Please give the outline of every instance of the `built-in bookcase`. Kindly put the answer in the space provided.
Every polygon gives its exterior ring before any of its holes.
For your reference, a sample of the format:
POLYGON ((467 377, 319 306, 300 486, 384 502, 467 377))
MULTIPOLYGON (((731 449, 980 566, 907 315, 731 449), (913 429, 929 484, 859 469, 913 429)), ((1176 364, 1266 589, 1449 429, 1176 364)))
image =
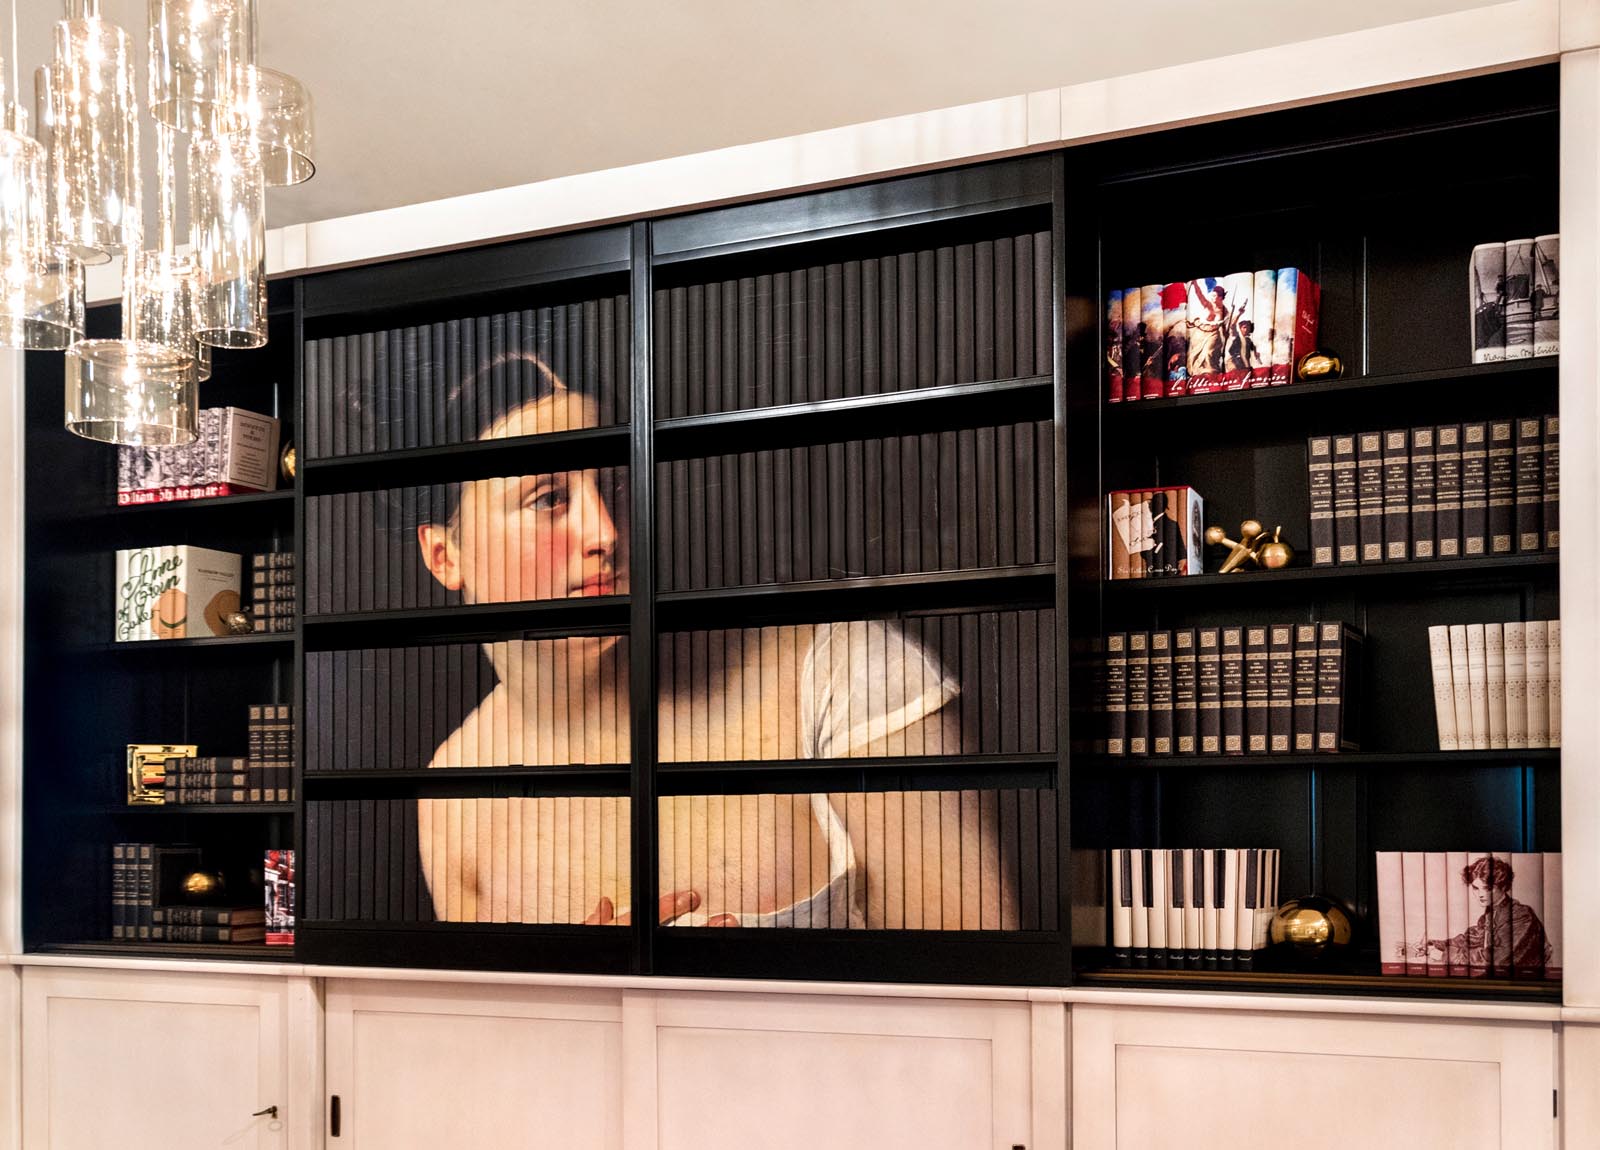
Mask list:
POLYGON ((1554 362, 1470 366, 1466 260, 1475 242, 1556 230, 1555 75, 1534 70, 900 179, 275 283, 272 341, 265 352, 222 356, 202 401, 272 410, 301 449, 298 484, 283 494, 123 512, 110 506, 114 455, 59 431, 60 360, 29 358, 26 944, 33 949, 107 945, 110 842, 184 840, 241 852, 297 846, 297 960, 357 964, 952 982, 1120 983, 1551 997, 1549 984, 1377 978, 1373 852, 1397 849, 1559 850, 1559 751, 1438 754, 1433 739, 1426 624, 1560 615, 1554 556, 1325 568, 1308 566, 1307 436, 1556 411, 1554 362), (1341 618, 1367 631, 1360 753, 1110 760, 1096 753, 1093 651, 1105 632, 1341 618), (1338 895, 1361 917, 1362 943, 1343 964, 1308 972, 1259 958, 1250 972, 1117 969, 1099 942, 1105 848, 1230 845, 1280 848, 1283 894, 1338 895), (1111 287, 1266 266, 1299 266, 1322 285, 1321 342, 1344 357, 1344 379, 1226 395, 1105 403, 1100 304, 1111 287), (301 622, 286 636, 110 648, 113 540, 298 551, 301 622), (121 746, 142 740, 232 745, 231 712, 268 699, 296 704, 297 803, 236 813, 120 808, 121 746), (1191 484, 1205 495, 1208 522, 1278 522, 1301 553, 1286 571, 1123 582, 1105 579, 1103 493, 1154 484, 1191 484), (547 515, 564 506, 563 544, 607 557, 594 585, 550 553, 547 515), (658 923, 659 900, 689 889, 697 897, 658 923))

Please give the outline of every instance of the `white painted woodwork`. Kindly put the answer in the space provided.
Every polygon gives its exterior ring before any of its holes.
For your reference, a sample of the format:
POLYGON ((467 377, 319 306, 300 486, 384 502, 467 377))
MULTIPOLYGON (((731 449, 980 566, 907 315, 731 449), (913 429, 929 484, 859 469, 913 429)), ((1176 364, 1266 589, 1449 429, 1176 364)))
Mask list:
POLYGON ((1073 1141, 1075 1150, 1168 1146, 1178 1130, 1185 1150, 1263 1150, 1290 1145, 1302 1150, 1448 1147, 1452 1150, 1546 1150, 1557 1145, 1551 1095, 1556 1082, 1554 1028, 1527 1023, 1475 1023, 1300 1015, 1262 1015, 1077 1006, 1071 1014, 1073 1141))
POLYGON ((162 1150, 221 1147, 231 1150, 280 1150, 291 1145, 285 1129, 297 1106, 288 1093, 287 984, 283 979, 142 974, 130 977, 113 972, 24 969, 22 980, 23 1055, 22 1088, 23 1145, 30 1150, 162 1150), (280 1108, 278 1120, 252 1113, 275 1103, 280 1108))
POLYGON ((1031 1144, 1030 1009, 1024 1004, 812 998, 716 994, 658 996, 654 1019, 658 1150, 800 1150, 821 1145, 840 1150, 874 1150, 886 1146, 914 1146, 927 1150, 973 1150, 1031 1144))
POLYGON ((1600 1142, 1600 1025, 1567 1023, 1562 1026, 1560 1032, 1560 1093, 1559 1120, 1563 1147, 1574 1150, 1600 1142))
POLYGON ((345 1150, 437 1150, 444 1147, 491 1147, 502 1150, 560 1147, 564 1150, 618 1150, 622 1145, 622 1014, 620 993, 609 991, 541 990, 424 984, 407 986, 334 979, 325 984, 326 1092, 341 1097, 342 1131, 329 1145, 345 1150))

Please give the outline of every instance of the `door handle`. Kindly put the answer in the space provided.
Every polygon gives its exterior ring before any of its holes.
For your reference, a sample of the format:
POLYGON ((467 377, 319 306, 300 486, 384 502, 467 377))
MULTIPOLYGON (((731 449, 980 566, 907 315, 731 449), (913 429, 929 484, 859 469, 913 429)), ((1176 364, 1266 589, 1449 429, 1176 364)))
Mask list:
POLYGON ((252 1116, 269 1116, 275 1120, 278 1116, 278 1105, 272 1105, 252 1113, 252 1116))
POLYGON ((330 1137, 339 1137, 341 1133, 342 1118, 341 1111, 341 1097, 335 1093, 330 1100, 330 1137))

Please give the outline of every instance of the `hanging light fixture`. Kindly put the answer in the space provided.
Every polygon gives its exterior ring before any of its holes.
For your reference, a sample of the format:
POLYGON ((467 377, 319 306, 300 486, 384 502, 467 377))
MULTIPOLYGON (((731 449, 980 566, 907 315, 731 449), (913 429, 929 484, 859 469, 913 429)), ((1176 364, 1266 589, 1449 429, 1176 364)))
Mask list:
POLYGON ((25 113, 16 107, 15 4, 13 0, 13 75, 9 101, 0 80, 0 347, 66 348, 66 429, 90 439, 136 446, 192 442, 198 421, 197 383, 212 375, 211 348, 257 348, 267 341, 265 259, 265 188, 302 182, 314 173, 311 95, 295 77, 256 65, 255 0, 148 0, 150 65, 144 105, 156 122, 155 242, 144 245, 137 88, 128 36, 100 15, 100 0, 65 0, 66 18, 55 25, 53 59, 36 73, 37 139, 28 135, 25 113), (122 333, 118 339, 83 339, 83 264, 122 258, 122 333), (191 251, 179 253, 176 231, 180 195, 188 202, 191 251), (187 187, 179 183, 177 133, 186 133, 187 187))

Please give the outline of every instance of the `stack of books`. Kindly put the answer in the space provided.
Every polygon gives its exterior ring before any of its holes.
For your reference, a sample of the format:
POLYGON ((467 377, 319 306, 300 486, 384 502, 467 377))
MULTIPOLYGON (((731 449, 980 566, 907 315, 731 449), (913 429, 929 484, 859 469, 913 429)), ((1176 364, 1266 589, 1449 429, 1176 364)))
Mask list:
POLYGON ((1559 549, 1559 418, 1543 416, 1309 438, 1307 454, 1313 566, 1393 562, 1534 553, 1559 549))
POLYGON ((1174 849, 1134 848, 1109 851, 1109 892, 1113 962, 1119 965, 1179 968, 1232 967, 1249 964, 1269 943, 1268 929, 1278 904, 1279 850, 1266 848, 1174 849))
POLYGON ((192 845, 119 842, 112 844, 111 893, 111 939, 132 942, 171 941, 218 943, 261 942, 264 936, 264 914, 260 907, 216 907, 191 905, 185 901, 184 878, 192 872, 202 869, 203 857, 200 848, 192 845))
POLYGON ((1110 756, 1309 754, 1359 750, 1363 632, 1340 621, 1111 633, 1103 639, 1104 658, 1097 673, 1097 709, 1104 715, 1096 750, 1110 756))
POLYGON ((1562 975, 1562 882, 1560 853, 1377 851, 1378 915, 1382 974, 1433 977, 1560 979, 1562 975))
POLYGON ((1112 403, 1292 384, 1298 360, 1316 347, 1320 291, 1314 281, 1295 268, 1261 270, 1111 291, 1107 298, 1105 346, 1108 371, 1108 401, 1112 403))
POLYGON ((1440 751, 1453 751, 1558 748, 1561 744, 1561 654, 1560 619, 1519 622, 1430 626, 1428 631, 1439 746, 1440 751))
POLYGON ((259 633, 279 633, 293 631, 296 606, 296 557, 293 551, 264 552, 251 555, 251 610, 254 630, 259 633))
POLYGON ((240 609, 240 555, 185 545, 128 548, 115 552, 114 613, 114 640, 122 642, 193 638, 231 634, 224 619, 240 609))
POLYGON ((1550 234, 1537 237, 1482 244, 1473 249, 1469 276, 1473 363, 1489 363, 1559 354, 1559 234, 1550 234))
POLYGON ((293 775, 294 747, 294 727, 291 704, 253 704, 249 706, 247 726, 247 765, 249 794, 253 797, 259 788, 262 802, 291 802, 296 798, 293 775))
POLYGON ((1190 486, 1114 491, 1107 495, 1107 577, 1117 580, 1203 574, 1204 570, 1204 499, 1190 486))
POLYGON ((232 407, 203 409, 199 412, 196 441, 177 447, 118 447, 117 504, 122 506, 181 501, 274 490, 278 473, 279 421, 272 417, 232 407))

